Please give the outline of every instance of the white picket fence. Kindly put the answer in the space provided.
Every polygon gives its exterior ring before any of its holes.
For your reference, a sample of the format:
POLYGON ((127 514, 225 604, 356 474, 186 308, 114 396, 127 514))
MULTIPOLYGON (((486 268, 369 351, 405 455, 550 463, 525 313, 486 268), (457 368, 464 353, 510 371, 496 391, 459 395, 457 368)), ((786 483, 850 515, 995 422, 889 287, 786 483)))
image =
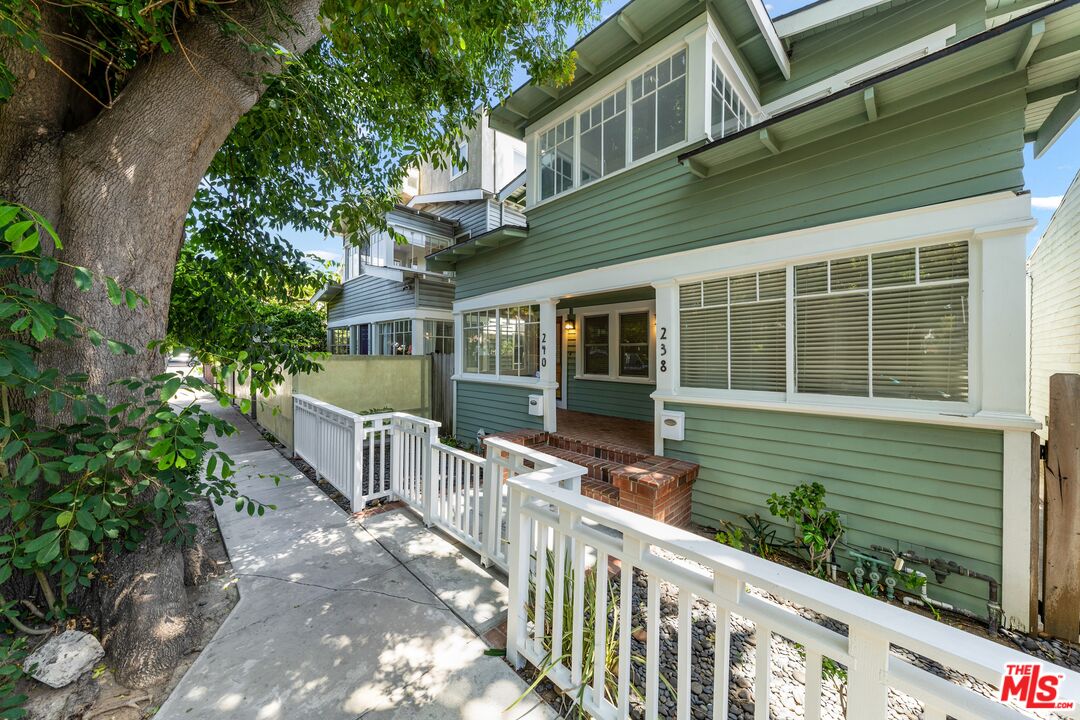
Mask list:
POLYGON ((360 415, 305 395, 294 395, 294 453, 314 468, 318 478, 324 479, 350 500, 351 507, 358 511, 374 500, 389 498, 403 500, 429 524, 439 527, 479 553, 484 561, 506 569, 506 557, 508 493, 505 480, 518 474, 542 471, 537 481, 557 483, 578 492, 584 468, 497 438, 485 440, 486 458, 444 444, 438 440, 439 422, 403 413, 360 415))
MULTIPOLYGON (((400 413, 360 416, 306 396, 294 396, 295 451, 359 509, 374 498, 400 498, 424 519, 477 551, 483 559, 509 571, 508 660, 550 668, 548 677, 566 692, 577 697, 590 668, 593 680, 582 695, 584 710, 598 720, 629 718, 632 699, 643 695, 646 720, 694 718, 693 672, 701 659, 691 631, 691 608, 703 601, 716 616, 712 644, 713 720, 727 720, 731 662, 730 621, 733 614, 754 624, 754 719, 769 720, 774 682, 771 653, 774 635, 799 644, 806 658, 802 718, 820 720, 825 714, 822 669, 831 661, 846 668, 847 719, 887 720, 890 689, 919 701, 923 720, 1017 720, 1021 718, 1080 718, 1080 710, 1030 713, 930 672, 897 653, 902 648, 996 690, 1006 664, 1032 662, 1031 657, 1007 647, 691 533, 579 495, 584 468, 498 438, 485 439, 485 458, 439 443, 439 423, 400 413), (646 575, 644 657, 633 657, 631 638, 636 608, 632 593, 613 590, 633 587, 635 569, 646 575), (677 647, 675 672, 661 670, 661 634, 673 632, 677 647), (800 615, 783 603, 793 603, 848 627, 846 635, 800 615), (611 559, 620 565, 616 581, 585 583, 588 572, 605 579, 611 559), (674 714, 661 707, 662 681, 675 690, 674 714), (676 596, 674 617, 662 610, 662 583, 676 596), (605 655, 609 634, 618 640, 615 661, 605 655), (633 665, 644 666, 644 685, 632 684, 633 665), (618 607, 618 626, 608 627, 609 611, 618 607), (594 637, 592 656, 586 657, 585 636, 594 637)), ((1080 675, 1046 662, 1041 672, 1062 675, 1060 698, 1080 702, 1080 675)))

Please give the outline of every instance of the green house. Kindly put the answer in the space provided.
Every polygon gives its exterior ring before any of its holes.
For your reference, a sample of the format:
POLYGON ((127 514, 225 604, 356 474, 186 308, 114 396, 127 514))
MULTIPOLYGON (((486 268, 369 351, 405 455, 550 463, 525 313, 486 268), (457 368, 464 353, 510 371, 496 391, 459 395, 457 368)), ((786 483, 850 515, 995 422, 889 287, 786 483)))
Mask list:
MULTIPOLYGON (((1030 434, 1036 427, 1025 406, 1025 238, 1033 225, 1023 174, 1026 142, 1040 154, 1059 137, 1080 110, 1080 10, 1075 3, 986 0, 825 0, 771 21, 760 0, 634 0, 579 41, 576 80, 566 88, 526 84, 490 113, 492 126, 527 142, 527 232, 491 233, 431 254, 427 266, 455 272, 455 434, 463 441, 511 428, 557 431, 570 417, 647 422, 654 453, 701 465, 693 491, 693 521, 706 527, 767 511, 765 498, 803 482, 821 481, 849 529, 845 541, 854 548, 880 547, 953 562, 1001 583, 1000 601, 1009 624, 1027 626, 1030 582, 1030 434)), ((988 583, 952 573, 939 585, 929 570, 933 596, 986 615, 988 583)))

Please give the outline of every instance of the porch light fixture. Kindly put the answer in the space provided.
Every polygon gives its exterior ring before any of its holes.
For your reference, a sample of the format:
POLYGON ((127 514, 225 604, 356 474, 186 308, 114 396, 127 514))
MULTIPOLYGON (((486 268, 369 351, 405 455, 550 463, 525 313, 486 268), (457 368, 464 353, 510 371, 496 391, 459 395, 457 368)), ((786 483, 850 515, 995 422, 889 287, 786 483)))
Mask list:
POLYGON ((564 329, 569 331, 575 329, 575 322, 574 317, 572 311, 570 311, 565 320, 564 325, 564 329))

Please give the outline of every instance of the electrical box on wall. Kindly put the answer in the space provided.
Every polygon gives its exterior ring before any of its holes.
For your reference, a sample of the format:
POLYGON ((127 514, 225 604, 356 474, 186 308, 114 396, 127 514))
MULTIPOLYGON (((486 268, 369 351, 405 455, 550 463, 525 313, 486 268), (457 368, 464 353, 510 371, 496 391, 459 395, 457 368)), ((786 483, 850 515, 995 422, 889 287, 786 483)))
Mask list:
POLYGON ((665 410, 661 412, 660 418, 661 438, 669 440, 680 441, 684 440, 685 417, 685 413, 680 411, 669 411, 665 410))
POLYGON ((543 408, 543 395, 528 395, 528 414, 534 416, 543 416, 544 413, 543 408))

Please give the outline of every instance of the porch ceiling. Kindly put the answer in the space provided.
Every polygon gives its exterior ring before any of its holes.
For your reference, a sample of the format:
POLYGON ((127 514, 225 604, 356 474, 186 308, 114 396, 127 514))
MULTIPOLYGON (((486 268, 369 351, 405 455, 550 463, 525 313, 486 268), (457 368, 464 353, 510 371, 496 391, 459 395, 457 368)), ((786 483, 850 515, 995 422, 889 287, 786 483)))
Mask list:
POLYGON ((1035 142, 1037 155, 1045 151, 1080 112, 1080 93, 1076 93, 1080 70, 1080 0, 1060 0, 926 56, 769 119, 735 134, 679 155, 679 161, 703 178, 720 169, 727 171, 903 111, 939 101, 949 90, 949 86, 967 77, 986 80, 1027 68, 1028 111, 1026 118, 1026 140, 1035 142))

